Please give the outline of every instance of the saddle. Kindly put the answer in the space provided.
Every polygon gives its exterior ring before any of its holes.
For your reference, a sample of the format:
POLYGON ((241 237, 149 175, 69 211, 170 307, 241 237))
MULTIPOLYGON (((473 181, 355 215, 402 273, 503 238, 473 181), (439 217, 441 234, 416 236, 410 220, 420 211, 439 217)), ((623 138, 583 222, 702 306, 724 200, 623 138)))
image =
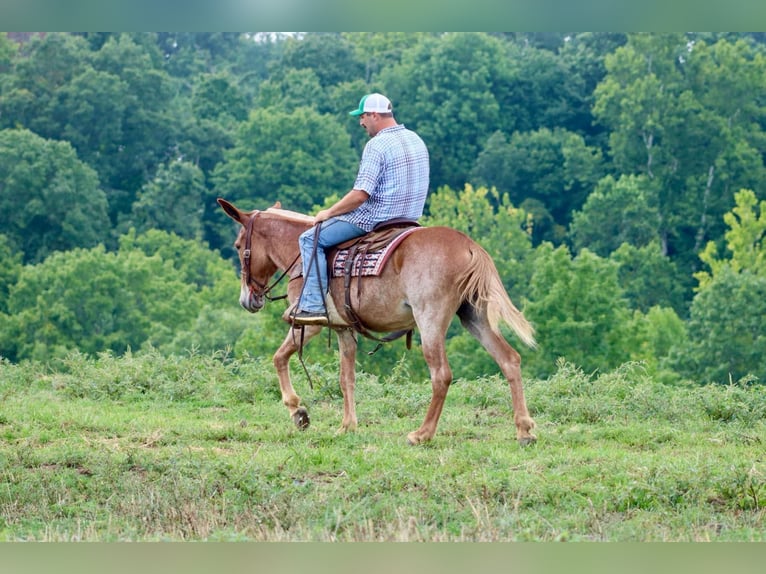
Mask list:
MULTIPOLYGON (((393 332, 383 337, 377 337, 365 326, 351 304, 352 277, 357 277, 357 297, 360 293, 362 276, 370 276, 380 274, 389 256, 402 240, 410 233, 421 227, 416 221, 400 218, 379 223, 369 233, 337 245, 327 251, 328 277, 344 277, 344 307, 351 326, 363 336, 381 343, 389 342, 406 335, 406 348, 411 349, 412 329, 393 332)), ((369 353, 371 354, 378 350, 380 345, 369 353)))
POLYGON ((337 267, 331 262, 337 262, 345 251, 345 259, 343 263, 344 291, 344 308, 354 329, 367 338, 378 341, 379 345, 369 354, 376 352, 382 344, 406 335, 406 348, 411 349, 413 329, 395 331, 383 337, 377 337, 365 326, 351 304, 351 289, 352 277, 357 276, 357 294, 359 298, 361 287, 361 276, 366 275, 376 275, 381 272, 388 256, 406 235, 420 227, 416 221, 398 218, 379 223, 369 233, 338 245, 328 255, 329 272, 336 275, 332 270, 337 267))

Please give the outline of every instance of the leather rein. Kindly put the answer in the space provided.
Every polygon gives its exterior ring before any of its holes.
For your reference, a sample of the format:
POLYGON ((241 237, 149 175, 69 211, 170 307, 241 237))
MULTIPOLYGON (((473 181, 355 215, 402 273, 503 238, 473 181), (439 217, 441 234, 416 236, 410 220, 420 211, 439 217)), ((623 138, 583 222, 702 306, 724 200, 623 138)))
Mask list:
POLYGON ((277 279, 270 284, 266 283, 262 283, 252 276, 250 267, 252 248, 252 238, 254 223, 259 213, 257 211, 250 219, 247 224, 245 230, 245 248, 242 255, 243 261, 242 272, 246 283, 252 292, 256 291, 255 286, 261 291, 261 295, 270 301, 275 301, 287 298, 287 294, 275 297, 271 297, 270 293, 284 278, 294 266, 300 257, 300 251, 291 264, 287 266, 277 279))

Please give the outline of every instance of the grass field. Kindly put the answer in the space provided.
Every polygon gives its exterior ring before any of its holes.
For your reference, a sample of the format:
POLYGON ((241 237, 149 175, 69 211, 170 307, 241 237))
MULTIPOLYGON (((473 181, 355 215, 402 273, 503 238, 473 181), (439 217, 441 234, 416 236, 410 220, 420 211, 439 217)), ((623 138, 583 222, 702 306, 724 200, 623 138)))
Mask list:
POLYGON ((408 446, 405 435, 420 425, 431 393, 428 381, 410 381, 405 362, 383 379, 360 373, 357 386, 359 430, 338 436, 342 405, 333 367, 312 364, 313 391, 296 367, 295 385, 312 415, 312 426, 303 433, 293 426, 281 401, 270 360, 237 361, 223 356, 171 358, 149 353, 118 358, 74 355, 53 370, 36 364, 0 365, 0 541, 92 541, 766 541, 766 387, 747 383, 724 386, 665 386, 648 379, 640 365, 629 364, 611 373, 589 376, 562 362, 551 379, 526 381, 527 401, 537 424, 538 443, 523 449, 516 444, 507 385, 497 376, 454 382, 434 441, 421 447, 408 446))

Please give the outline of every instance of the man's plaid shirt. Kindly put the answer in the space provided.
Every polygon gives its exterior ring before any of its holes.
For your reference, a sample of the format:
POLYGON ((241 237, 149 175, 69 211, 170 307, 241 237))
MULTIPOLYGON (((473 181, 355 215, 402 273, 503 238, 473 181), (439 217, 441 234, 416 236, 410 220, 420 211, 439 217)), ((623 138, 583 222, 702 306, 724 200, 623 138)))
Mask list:
POLYGON ((404 218, 416 220, 422 215, 429 185, 429 154, 423 141, 416 133, 399 124, 382 130, 369 140, 364 149, 354 189, 363 190, 370 196, 366 202, 354 210, 338 218, 354 224, 367 231, 371 231, 375 224, 394 218, 404 218))

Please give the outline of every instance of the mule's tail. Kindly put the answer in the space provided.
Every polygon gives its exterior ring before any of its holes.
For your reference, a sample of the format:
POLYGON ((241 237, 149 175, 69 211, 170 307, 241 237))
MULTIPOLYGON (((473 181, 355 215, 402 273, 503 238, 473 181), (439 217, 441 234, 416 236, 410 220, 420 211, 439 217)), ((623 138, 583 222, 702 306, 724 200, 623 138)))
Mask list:
POLYGON ((522 342, 533 349, 537 346, 534 336, 534 328, 512 302, 503 285, 495 265, 489 254, 479 244, 473 244, 471 248, 472 259, 469 265, 458 280, 458 284, 461 294, 461 300, 469 302, 478 309, 484 310, 492 330, 499 334, 499 325, 501 321, 509 325, 522 342))

